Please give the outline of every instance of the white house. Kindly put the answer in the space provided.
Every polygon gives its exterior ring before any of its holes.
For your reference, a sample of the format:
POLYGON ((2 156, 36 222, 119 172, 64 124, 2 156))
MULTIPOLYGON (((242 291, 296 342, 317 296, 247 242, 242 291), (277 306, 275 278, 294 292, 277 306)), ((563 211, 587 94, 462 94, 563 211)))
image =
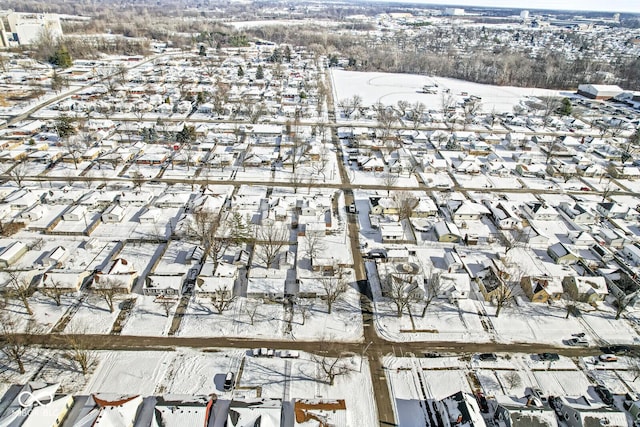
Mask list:
POLYGON ((102 214, 101 218, 103 222, 108 223, 117 223, 121 221, 124 217, 125 212, 125 208, 119 205, 120 204, 116 204, 111 206, 102 214))

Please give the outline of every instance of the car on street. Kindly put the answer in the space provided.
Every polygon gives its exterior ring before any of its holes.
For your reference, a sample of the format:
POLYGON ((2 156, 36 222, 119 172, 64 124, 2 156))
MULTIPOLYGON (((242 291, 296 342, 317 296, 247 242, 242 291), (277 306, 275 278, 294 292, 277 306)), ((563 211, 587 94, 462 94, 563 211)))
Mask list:
POLYGON ((497 360, 497 356, 493 353, 481 353, 477 356, 479 360, 484 361, 495 361, 497 360))
POLYGON ((575 337, 567 340, 566 339, 566 344, 570 346, 583 347, 588 347, 589 343, 586 339, 582 338, 575 337))
POLYGON ((599 356, 598 359, 603 362, 616 362, 618 359, 616 355, 612 354, 603 354, 599 356))
POLYGON ((604 403, 608 405, 612 405, 614 403, 613 396, 609 389, 601 385, 598 385, 594 387, 595 391, 604 403))
POLYGON ((631 348, 629 346, 623 345, 612 345, 608 346, 600 347, 600 350, 605 354, 625 355, 631 352, 631 348))
POLYGON ((544 352, 546 353, 539 353, 538 356, 539 359, 545 361, 558 361, 560 358, 558 354, 556 353, 544 352))

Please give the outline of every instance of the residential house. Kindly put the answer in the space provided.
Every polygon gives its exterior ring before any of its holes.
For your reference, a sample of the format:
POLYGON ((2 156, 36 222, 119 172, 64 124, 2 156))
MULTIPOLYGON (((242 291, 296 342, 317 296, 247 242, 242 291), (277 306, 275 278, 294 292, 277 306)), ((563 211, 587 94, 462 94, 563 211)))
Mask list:
POLYGON ((489 216, 498 228, 505 230, 515 229, 520 227, 522 223, 521 219, 517 216, 508 204, 501 202, 496 202, 485 199, 484 204, 489 210, 490 214, 489 216))
POLYGON ((484 215, 488 215, 490 212, 486 207, 478 203, 467 201, 460 203, 457 201, 450 201, 448 204, 449 211, 451 212, 453 221, 457 223, 464 221, 481 219, 484 215))
POLYGON ((436 205, 433 200, 427 197, 420 197, 417 205, 413 209, 411 213, 411 217, 418 218, 434 217, 438 215, 438 209, 436 205))
POLYGON ((533 220, 550 221, 555 221, 558 217, 558 212, 553 208, 544 203, 536 201, 526 203, 522 206, 522 210, 533 220))
POLYGON ((557 264, 564 264, 562 265, 573 264, 579 260, 579 256, 573 252, 573 250, 563 243, 559 242, 547 248, 547 253, 553 260, 557 264))
POLYGON ((489 266, 476 275, 476 280, 480 291, 486 301, 491 301, 497 298, 501 293, 505 291, 505 285, 497 270, 494 266, 489 266))
POLYGON ((567 202, 561 202, 559 205, 560 212, 564 214, 568 218, 576 224, 590 225, 596 223, 596 216, 580 203, 571 204, 567 202))
POLYGON ((150 274, 146 278, 142 291, 144 295, 165 296, 181 296, 183 284, 186 279, 186 274, 163 275, 150 274))
POLYGON ((629 262, 635 266, 640 266, 640 247, 635 244, 627 244, 623 246, 621 253, 629 262))
POLYGON ((598 214, 605 218, 622 219, 626 218, 630 208, 626 206, 613 202, 601 202, 596 205, 596 210, 598 214))
POLYGON ((130 293, 134 283, 138 276, 138 270, 125 259, 121 258, 116 258, 111 261, 107 267, 101 271, 95 273, 92 287, 99 292, 100 290, 107 289, 112 289, 119 293, 130 293))
POLYGON ((512 396, 496 395, 496 401, 497 405, 494 417, 498 422, 500 426, 509 427, 534 426, 557 427, 558 424, 555 412, 548 404, 544 403, 538 398, 530 396, 526 396, 519 398, 512 396))
POLYGON ((608 228, 602 227, 599 231, 599 237, 603 240, 607 247, 615 248, 618 249, 622 248, 627 240, 625 234, 616 228, 608 228))
POLYGON ((21 213, 18 217, 23 220, 32 221, 36 221, 42 218, 47 211, 47 210, 43 205, 37 204, 26 210, 21 213))
POLYGON ((38 290, 49 289, 61 294, 79 292, 85 282, 88 281, 92 274, 90 271, 83 271, 63 270, 53 269, 41 275, 39 283, 37 285, 38 290))
POLYGON ((529 245, 539 247, 547 245, 549 241, 549 237, 544 234, 533 224, 529 222, 529 225, 523 228, 518 234, 517 238, 523 243, 528 243, 529 245))
POLYGON ((459 242, 462 238, 461 233, 458 228, 454 223, 447 221, 440 221, 433 226, 436 238, 439 242, 444 242, 455 243, 459 242))
POLYGON ((544 276, 523 276, 521 280, 520 284, 523 291, 530 300, 535 303, 547 303, 550 301, 555 301, 561 298, 564 290, 561 282, 558 277, 544 276))
POLYGON ((47 266, 59 266, 69 255, 68 251, 62 246, 58 246, 53 249, 46 255, 41 260, 42 265, 47 266))
POLYGON ((65 221, 79 221, 86 217, 87 210, 86 206, 82 205, 75 205, 62 214, 62 219, 65 221))
POLYGON ((556 401, 556 405, 559 416, 568 427, 587 427, 596 426, 619 427, 626 427, 628 424, 625 413, 615 408, 606 405, 602 403, 596 403, 586 397, 582 396, 577 398, 563 397, 559 397, 556 401))
POLYGON ((388 223, 381 223, 379 226, 382 238, 383 243, 390 243, 405 240, 405 236, 402 224, 394 222, 388 223))
POLYGON ((16 262, 28 251, 28 247, 24 242, 20 241, 14 241, 4 247, 0 253, 0 268, 7 268, 16 262))
POLYGON ((468 299, 471 291, 471 284, 469 275, 466 273, 451 273, 442 273, 439 278, 440 282, 440 288, 437 297, 439 298, 448 299, 451 303, 462 299, 468 299))
POLYGON ((567 294, 572 296, 579 301, 591 304, 604 301, 609 292, 607 286, 605 277, 579 276, 570 275, 563 278, 562 285, 567 294))
POLYGON ((480 427, 485 427, 486 425, 476 399, 472 394, 460 391, 439 401, 435 402, 435 405, 445 426, 457 426, 480 427))
POLYGON ((125 208, 118 204, 116 204, 109 207, 101 216, 101 220, 106 223, 116 223, 121 222, 125 215, 125 208))

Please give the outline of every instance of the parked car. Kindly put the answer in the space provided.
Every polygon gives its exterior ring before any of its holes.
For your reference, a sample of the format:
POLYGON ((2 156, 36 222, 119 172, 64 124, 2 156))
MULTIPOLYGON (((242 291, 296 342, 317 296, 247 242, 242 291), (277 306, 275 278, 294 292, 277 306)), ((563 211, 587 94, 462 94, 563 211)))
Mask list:
POLYGON ((252 355, 255 357, 273 357, 274 355, 274 350, 269 348, 257 348, 252 350, 252 355))
POLYGON ((540 399, 541 402, 545 403, 547 402, 547 398, 546 397, 540 388, 534 387, 532 387, 531 390, 533 396, 539 399, 540 399))
POLYGON ((299 353, 298 351, 290 350, 281 350, 279 354, 281 358, 299 358, 299 353))
POLYGON ((229 391, 233 388, 235 375, 233 372, 228 372, 225 377, 224 383, 223 387, 224 391, 229 391))
POLYGON ((359 213, 358 212, 355 203, 352 203, 347 206, 347 212, 353 214, 359 213))
POLYGON ((567 345, 573 346, 588 347, 590 343, 586 340, 587 339, 574 337, 575 338, 568 339, 566 342, 567 345))
POLYGON ((476 391, 475 396, 481 411, 481 412, 486 413, 490 412, 489 411, 488 402, 486 398, 482 392, 478 391, 476 391))
POLYGON ((600 349, 603 353, 608 354, 623 355, 627 354, 631 352, 631 348, 629 346, 623 345, 612 345, 610 346, 600 347, 600 349))
POLYGON ((546 361, 558 361, 560 358, 558 354, 557 353, 553 353, 545 352, 546 353, 542 353, 538 354, 538 358, 541 360, 546 361))
POLYGON ((599 356, 598 359, 603 362, 616 362, 618 359, 616 355, 612 354, 603 354, 599 356))
POLYGON ((601 385, 597 385, 594 389, 595 391, 604 403, 608 405, 612 405, 614 402, 612 393, 605 387, 601 385))
POLYGON ((387 254, 385 250, 383 249, 379 249, 375 250, 371 250, 367 255, 367 258, 372 259, 385 259, 387 258, 387 254))
POLYGON ((493 353, 481 353, 477 356, 479 360, 484 361, 495 361, 497 360, 497 356, 493 353))

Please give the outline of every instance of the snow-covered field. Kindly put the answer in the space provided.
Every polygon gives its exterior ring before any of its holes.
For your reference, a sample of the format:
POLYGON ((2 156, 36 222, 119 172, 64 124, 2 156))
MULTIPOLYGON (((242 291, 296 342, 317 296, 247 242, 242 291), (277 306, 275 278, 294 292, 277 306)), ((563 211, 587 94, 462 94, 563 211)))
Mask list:
POLYGON ((482 98, 482 111, 487 112, 513 112, 513 107, 526 97, 545 96, 566 96, 570 94, 555 90, 485 85, 454 79, 421 75, 372 72, 358 72, 332 69, 331 73, 335 90, 335 100, 341 100, 350 98, 355 95, 362 97, 363 105, 371 105, 380 102, 386 105, 395 105, 400 99, 411 103, 420 102, 426 105, 428 110, 442 110, 442 93, 446 90, 450 90, 445 96, 453 95, 454 99, 475 95, 482 98), (434 94, 421 93, 424 85, 438 85, 438 93, 434 94), (469 95, 460 95, 465 92, 469 95))

